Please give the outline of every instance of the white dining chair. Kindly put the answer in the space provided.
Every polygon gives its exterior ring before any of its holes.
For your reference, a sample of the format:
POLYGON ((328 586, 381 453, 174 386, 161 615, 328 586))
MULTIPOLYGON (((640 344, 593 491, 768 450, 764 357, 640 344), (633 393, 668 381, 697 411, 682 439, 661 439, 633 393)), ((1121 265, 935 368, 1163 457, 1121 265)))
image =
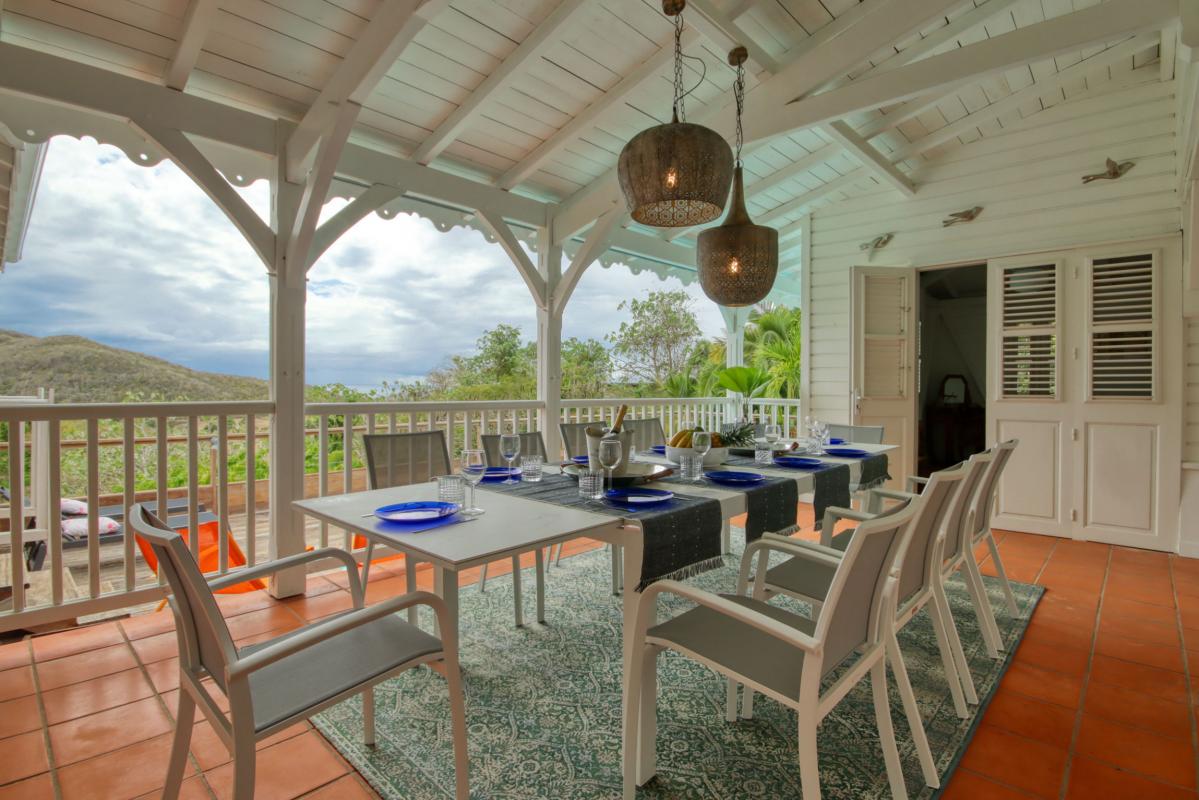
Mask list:
POLYGON ((886 632, 894 612, 898 580, 891 575, 906 527, 916 512, 910 508, 861 523, 844 554, 827 548, 806 548, 795 556, 836 567, 821 614, 816 621, 745 595, 712 593, 672 580, 657 581, 643 592, 638 604, 632 665, 626 678, 624 734, 624 799, 633 800, 637 786, 646 784, 656 773, 657 655, 664 649, 674 650, 797 711, 802 800, 820 800, 817 730, 822 719, 869 673, 878 732, 892 796, 901 800, 907 796, 892 724, 886 685, 886 632), (655 625, 657 597, 665 593, 695 603, 695 607, 667 621, 655 625), (848 659, 853 659, 830 686, 822 692, 822 680, 848 659))
POLYGON ((136 533, 153 548, 170 589, 178 643, 180 688, 173 741, 163 796, 164 800, 176 800, 186 771, 197 704, 233 758, 233 800, 252 800, 255 789, 256 743, 355 695, 362 696, 365 745, 375 745, 374 686, 407 670, 423 665, 438 665, 446 678, 452 725, 457 800, 469 798, 469 775, 465 712, 456 642, 438 639, 402 619, 397 613, 418 605, 429 605, 444 630, 453 630, 442 598, 426 592, 410 593, 364 608, 364 594, 354 558, 347 551, 325 548, 230 572, 207 582, 182 538, 139 504, 131 508, 130 519, 136 533), (345 568, 353 609, 269 640, 237 648, 212 594, 222 588, 327 558, 340 561, 345 568), (224 695, 229 711, 224 713, 209 687, 224 695))
POLYGON ((830 437, 843 439, 846 443, 857 444, 882 444, 884 436, 884 426, 860 426, 836 424, 828 424, 828 430, 830 437))

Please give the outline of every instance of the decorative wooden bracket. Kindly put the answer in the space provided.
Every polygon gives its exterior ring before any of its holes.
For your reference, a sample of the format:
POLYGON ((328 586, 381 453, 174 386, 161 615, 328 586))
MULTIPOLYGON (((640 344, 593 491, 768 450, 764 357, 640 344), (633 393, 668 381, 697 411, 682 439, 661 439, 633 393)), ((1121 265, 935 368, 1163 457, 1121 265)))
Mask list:
POLYGON ((1128 161, 1118 163, 1110 158, 1106 158, 1106 172, 1084 175, 1081 180, 1085 184, 1098 180, 1114 180, 1120 178, 1134 166, 1136 162, 1128 161))
POLYGON ((983 207, 979 206, 974 206, 972 208, 957 212, 951 213, 947 218, 942 220, 943 227, 948 227, 958 223, 974 221, 983 211, 983 207))

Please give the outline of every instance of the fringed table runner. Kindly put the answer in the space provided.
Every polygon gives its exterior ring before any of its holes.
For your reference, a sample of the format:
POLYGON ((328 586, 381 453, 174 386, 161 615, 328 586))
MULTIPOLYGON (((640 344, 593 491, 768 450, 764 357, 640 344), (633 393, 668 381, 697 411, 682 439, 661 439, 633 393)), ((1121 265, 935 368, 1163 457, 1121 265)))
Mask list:
POLYGON ((855 490, 866 490, 880 486, 890 479, 888 468, 888 456, 884 453, 871 456, 861 460, 861 470, 855 490))
POLYGON ((540 482, 521 482, 516 484, 480 483, 479 489, 507 493, 523 498, 635 520, 640 524, 644 536, 642 570, 636 591, 641 591, 655 581, 665 579, 684 579, 723 566, 721 547, 722 512, 718 500, 676 494, 670 502, 656 508, 640 510, 580 497, 576 480, 560 474, 545 474, 540 482))
MULTIPOLYGON (((765 476, 766 480, 753 485, 711 484, 722 490, 739 491, 746 495, 747 515, 745 534, 747 543, 759 539, 764 532, 776 532, 796 525, 798 498, 798 485, 792 478, 765 476)), ((684 485, 692 483, 675 475, 662 482, 684 485)))
MULTIPOLYGON (((825 509, 832 506, 848 507, 851 501, 849 465, 842 463, 831 464, 826 462, 822 468, 810 470, 794 470, 784 467, 760 465, 753 459, 737 457, 726 460, 726 465, 752 467, 762 470, 770 470, 807 473, 813 476, 815 527, 818 531, 821 528, 825 509)), ((794 479, 790 481, 795 486, 794 479)))

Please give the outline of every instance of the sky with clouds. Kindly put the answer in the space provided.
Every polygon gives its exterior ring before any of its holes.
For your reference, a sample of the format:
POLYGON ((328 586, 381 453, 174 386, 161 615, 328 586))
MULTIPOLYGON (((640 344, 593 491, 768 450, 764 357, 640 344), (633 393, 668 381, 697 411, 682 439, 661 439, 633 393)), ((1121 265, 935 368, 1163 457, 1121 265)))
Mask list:
MULTIPOLYGON (((208 198, 169 161, 150 168, 134 165, 116 148, 59 136, 51 142, 21 262, 9 264, 0 278, 0 327, 40 336, 74 334, 164 358, 197 369, 265 377, 268 363, 268 283, 263 266, 244 239, 208 198)), ((330 248, 310 273, 307 332, 307 381, 369 387, 386 380, 411 380, 444 363, 451 355, 471 352, 481 332, 502 322, 517 325, 530 340, 535 334, 535 309, 525 286, 502 250, 473 230, 457 228, 444 234, 424 219, 403 215, 387 221, 371 214, 330 248)), ((600 339, 628 316, 616 310, 621 301, 657 289, 684 288, 691 297, 702 329, 707 337, 724 334, 720 314, 698 287, 646 273, 634 275, 621 265, 606 270, 596 265, 583 276, 566 311, 563 336, 600 339)), ((269 203, 269 187, 262 181, 239 192, 265 217, 269 203)), ((332 214, 343 201, 333 201, 325 211, 332 214)))

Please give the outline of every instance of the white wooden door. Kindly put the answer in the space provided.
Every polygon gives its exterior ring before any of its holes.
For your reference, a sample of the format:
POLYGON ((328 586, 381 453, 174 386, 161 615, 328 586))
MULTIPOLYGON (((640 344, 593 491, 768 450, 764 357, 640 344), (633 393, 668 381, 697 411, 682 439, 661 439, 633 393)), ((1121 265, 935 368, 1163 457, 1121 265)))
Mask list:
POLYGON ((852 340, 853 344, 851 416, 853 425, 884 426, 884 441, 899 448, 890 453, 890 472, 895 482, 902 484, 907 475, 914 474, 916 453, 916 403, 915 366, 916 361, 915 310, 916 273, 914 269, 897 267, 855 267, 853 271, 852 340))
POLYGON ((1163 364, 1181 365, 1181 291, 1163 291, 1164 287, 1180 284, 1176 244, 1159 247, 1125 246, 1084 251, 1078 255, 1077 269, 1083 338, 1073 352, 1080 395, 1075 414, 1075 533, 1080 538, 1123 545, 1172 551, 1177 547, 1181 452, 1181 369, 1163 369, 1163 364))
POLYGON ((1073 535, 1067 496, 1071 490, 1072 461, 1069 388, 1062 380, 1061 351, 1070 345, 1064 337, 1063 303, 1066 268, 1063 258, 1036 256, 994 260, 988 263, 988 349, 989 353, 987 419, 988 438, 993 442, 1015 438, 1020 440, 1001 481, 996 510, 996 527, 1063 536, 1073 535))
POLYGON ((1178 239, 1099 248, 1082 248, 1037 256, 996 260, 989 264, 988 340, 993 363, 988 382, 988 433, 993 441, 1015 438, 1021 440, 998 488, 996 527, 1171 551, 1177 544, 1182 435, 1181 272, 1178 239))

